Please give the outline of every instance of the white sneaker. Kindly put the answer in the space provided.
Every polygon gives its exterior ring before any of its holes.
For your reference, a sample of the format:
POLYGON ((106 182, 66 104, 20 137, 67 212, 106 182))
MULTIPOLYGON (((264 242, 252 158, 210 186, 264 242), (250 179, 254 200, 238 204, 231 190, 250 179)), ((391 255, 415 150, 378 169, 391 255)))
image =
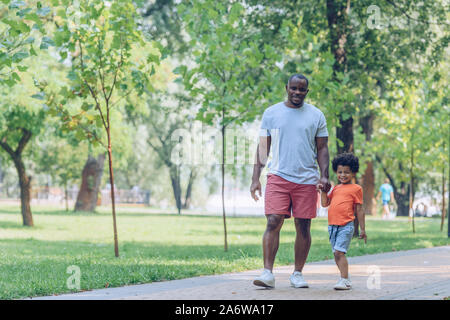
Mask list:
POLYGON ((293 271, 295 272, 290 276, 291 287, 292 286, 296 288, 308 288, 309 286, 307 282, 304 279, 301 272, 297 271, 293 271))
POLYGON ((351 281, 349 279, 341 278, 339 280, 334 287, 335 290, 348 290, 352 288, 351 281))
POLYGON ((253 282, 254 285, 259 286, 273 288, 275 287, 275 280, 274 276, 270 270, 266 269, 265 268, 261 275, 255 278, 253 282))

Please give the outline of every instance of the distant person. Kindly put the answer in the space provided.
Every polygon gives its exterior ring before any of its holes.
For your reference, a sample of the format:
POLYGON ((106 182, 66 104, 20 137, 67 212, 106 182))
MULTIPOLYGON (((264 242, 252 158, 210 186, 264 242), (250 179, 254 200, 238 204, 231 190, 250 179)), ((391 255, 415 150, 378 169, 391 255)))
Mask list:
POLYGON ((275 279, 273 273, 273 267, 279 244, 280 231, 285 219, 294 217, 296 232, 294 251, 295 262, 294 271, 290 278, 291 285, 296 288, 308 288, 308 283, 303 279, 302 270, 307 259, 311 244, 310 228, 312 219, 316 217, 318 194, 316 188, 316 183, 321 183, 326 191, 330 189, 328 169, 329 165, 328 134, 325 116, 319 109, 303 101, 309 91, 307 78, 299 73, 291 76, 286 85, 287 101, 280 102, 266 109, 263 115, 258 145, 250 190, 254 201, 258 200, 256 192, 261 196, 260 174, 266 163, 271 148, 273 157, 269 167, 265 192, 265 213, 267 220, 266 229, 263 236, 263 252, 264 270, 261 275, 255 278, 253 284, 258 286, 269 287, 275 287, 275 279))
POLYGON ((352 286, 348 273, 348 263, 346 256, 348 249, 354 233, 354 227, 355 211, 359 222, 360 230, 359 238, 367 242, 367 236, 365 230, 365 215, 362 208, 363 198, 363 191, 361 186, 351 183, 359 169, 359 161, 357 157, 350 153, 345 153, 337 156, 333 159, 332 164, 333 171, 336 173, 339 184, 336 185, 328 195, 322 185, 318 183, 317 187, 321 191, 321 203, 323 207, 328 207, 328 225, 329 239, 337 266, 340 272, 340 278, 333 288, 337 290, 349 290, 352 286))
POLYGON ((389 204, 390 200, 394 198, 393 189, 389 182, 389 178, 385 178, 384 182, 385 183, 380 186, 379 192, 376 198, 378 202, 381 195, 383 207, 382 219, 386 219, 389 218, 390 213, 389 204))

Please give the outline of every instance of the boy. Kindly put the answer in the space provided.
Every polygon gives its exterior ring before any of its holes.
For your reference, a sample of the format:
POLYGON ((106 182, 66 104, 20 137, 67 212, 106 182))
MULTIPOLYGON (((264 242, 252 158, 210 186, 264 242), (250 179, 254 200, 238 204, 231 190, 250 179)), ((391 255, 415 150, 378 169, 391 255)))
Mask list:
POLYGON ((340 272, 340 279, 334 287, 337 290, 347 290, 351 289, 351 283, 348 276, 348 263, 345 255, 347 251, 354 232, 354 228, 355 210, 360 226, 360 239, 364 239, 367 243, 367 236, 365 232, 365 218, 362 206, 363 192, 361 186, 351 183, 359 169, 359 161, 357 157, 350 153, 345 153, 337 156, 333 159, 332 164, 333 171, 337 174, 339 184, 334 187, 328 195, 323 190, 323 186, 318 183, 317 188, 321 190, 321 203, 324 208, 329 206, 328 213, 328 224, 329 238, 334 255, 335 260, 340 272))

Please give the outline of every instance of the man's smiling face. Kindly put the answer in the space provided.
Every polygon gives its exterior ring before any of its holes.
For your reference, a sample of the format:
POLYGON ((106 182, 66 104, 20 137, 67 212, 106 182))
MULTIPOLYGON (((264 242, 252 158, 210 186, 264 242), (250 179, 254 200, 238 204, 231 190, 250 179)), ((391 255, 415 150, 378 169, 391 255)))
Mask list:
POLYGON ((305 79, 301 79, 296 77, 293 77, 286 86, 286 89, 288 97, 288 101, 292 106, 293 107, 301 107, 308 92, 309 91, 307 82, 305 79))

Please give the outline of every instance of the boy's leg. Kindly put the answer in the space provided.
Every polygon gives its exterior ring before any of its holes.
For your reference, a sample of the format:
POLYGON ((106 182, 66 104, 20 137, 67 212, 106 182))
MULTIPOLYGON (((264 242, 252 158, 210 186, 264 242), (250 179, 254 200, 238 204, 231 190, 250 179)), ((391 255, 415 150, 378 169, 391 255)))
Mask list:
POLYGON ((337 265, 341 275, 341 278, 348 279, 348 261, 347 261, 345 253, 337 250, 334 253, 334 255, 335 261, 337 265))
POLYGON ((276 255, 279 245, 279 236, 282 225, 283 225, 285 216, 281 215, 271 214, 266 216, 267 218, 267 224, 265 232, 263 236, 263 248, 264 264, 264 268, 272 271, 276 255))

